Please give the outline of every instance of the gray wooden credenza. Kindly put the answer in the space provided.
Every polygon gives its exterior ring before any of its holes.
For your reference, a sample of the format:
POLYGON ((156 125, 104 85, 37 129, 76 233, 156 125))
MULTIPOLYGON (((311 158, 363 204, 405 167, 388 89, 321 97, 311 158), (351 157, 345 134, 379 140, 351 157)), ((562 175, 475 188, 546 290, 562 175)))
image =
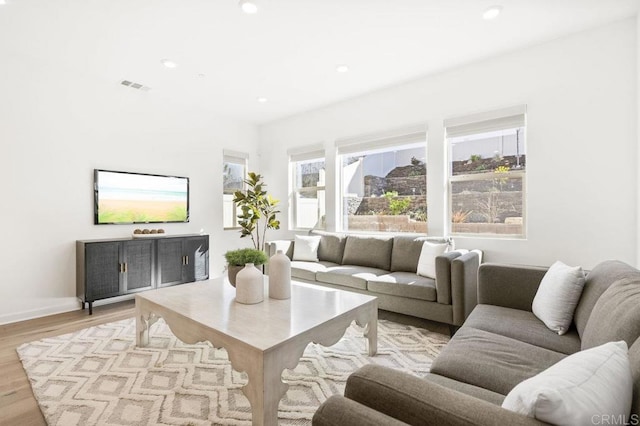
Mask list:
POLYGON ((90 315, 94 301, 133 293, 146 290, 209 279, 209 235, 190 234, 139 238, 80 240, 76 241, 76 283, 77 297, 81 300, 83 310, 88 303, 90 315))

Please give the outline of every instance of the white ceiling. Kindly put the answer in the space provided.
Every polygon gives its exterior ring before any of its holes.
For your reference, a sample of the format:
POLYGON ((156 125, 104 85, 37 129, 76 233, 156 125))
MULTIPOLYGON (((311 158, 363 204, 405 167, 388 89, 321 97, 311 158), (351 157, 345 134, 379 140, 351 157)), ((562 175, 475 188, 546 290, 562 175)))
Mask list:
POLYGON ((63 69, 71 77, 64 84, 72 84, 73 75, 81 75, 103 85, 113 85, 114 90, 131 90, 118 85, 123 78, 141 83, 152 88, 145 96, 156 97, 159 102, 173 102, 256 123, 263 123, 322 106, 439 71, 636 15, 639 7, 637 0, 257 0, 260 10, 255 16, 242 13, 236 0, 6 0, 7 4, 0 6, 0 58, 23 58, 47 68, 63 69), (497 20, 485 21, 481 16, 483 11, 493 4, 503 5, 503 12, 497 20), (168 57, 180 64, 176 69, 166 69, 159 61, 168 57), (341 74, 334 70, 337 64, 347 64, 351 71, 341 74), (267 97, 269 102, 259 104, 256 97, 267 97))

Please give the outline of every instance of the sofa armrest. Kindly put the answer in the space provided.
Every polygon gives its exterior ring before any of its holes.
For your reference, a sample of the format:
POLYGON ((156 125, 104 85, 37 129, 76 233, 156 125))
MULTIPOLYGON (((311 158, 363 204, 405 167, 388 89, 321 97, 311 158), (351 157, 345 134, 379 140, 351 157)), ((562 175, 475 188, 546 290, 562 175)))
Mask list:
POLYGON ((294 240, 274 240, 265 243, 265 251, 268 257, 270 257, 276 254, 277 250, 281 250, 291 259, 293 259, 294 240))
POLYGON ((451 262, 462 255, 458 252, 447 252, 435 258, 436 268, 436 289, 437 301, 438 303, 450 305, 451 303, 451 262))
POLYGON ((478 253, 474 252, 469 252, 452 260, 451 265, 451 295, 453 311, 453 325, 461 326, 478 302, 478 271, 480 263, 480 259, 478 253))
POLYGON ((486 263, 481 265, 478 272, 478 303, 483 304, 487 304, 528 311, 532 310, 532 303, 540 283, 548 268, 529 266, 511 265, 486 263))
POLYGON ((417 377, 391 368, 370 364, 359 369, 348 378, 345 390, 345 397, 407 424, 414 425, 439 425, 458 426, 481 425, 493 426, 504 425, 521 426, 546 425, 546 423, 504 409, 497 405, 417 377))
POLYGON ((407 424, 358 403, 354 401, 338 395, 334 395, 327 399, 318 409, 313 416, 312 421, 312 426, 378 426, 382 425, 389 426, 407 426, 407 424))

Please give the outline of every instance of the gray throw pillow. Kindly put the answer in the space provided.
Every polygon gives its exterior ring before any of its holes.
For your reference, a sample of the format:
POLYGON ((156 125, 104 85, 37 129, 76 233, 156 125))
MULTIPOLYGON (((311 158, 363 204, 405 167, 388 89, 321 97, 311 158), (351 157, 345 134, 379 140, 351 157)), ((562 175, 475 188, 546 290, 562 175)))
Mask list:
POLYGON ((391 258, 391 254, 393 243, 393 239, 389 237, 357 236, 349 235, 347 238, 342 264, 347 265, 355 265, 371 267, 386 270, 390 270, 391 258))

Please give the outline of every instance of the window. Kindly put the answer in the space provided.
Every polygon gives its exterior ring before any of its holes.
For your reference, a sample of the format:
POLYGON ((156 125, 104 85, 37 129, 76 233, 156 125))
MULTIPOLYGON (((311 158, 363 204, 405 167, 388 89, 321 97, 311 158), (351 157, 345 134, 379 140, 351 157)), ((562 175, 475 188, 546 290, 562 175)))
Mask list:
POLYGON ((233 200, 235 191, 244 189, 244 181, 247 171, 247 163, 248 155, 243 153, 229 151, 225 150, 223 164, 223 223, 225 229, 231 229, 238 228, 236 206, 233 200))
POLYGON ((409 132, 391 132, 387 135, 380 135, 374 139, 346 141, 338 141, 338 162, 341 172, 342 231, 383 232, 402 232, 427 233, 426 172, 426 131, 422 128, 409 132))
POLYGON ((525 237, 525 175, 526 165, 525 132, 525 107, 516 107, 469 117, 445 121, 447 142, 449 147, 449 217, 451 234, 488 234, 494 236, 525 237))
POLYGON ((303 152, 289 152, 290 158, 292 197, 290 205, 290 222, 293 229, 324 229, 326 216, 325 203, 325 167, 324 148, 303 152))

